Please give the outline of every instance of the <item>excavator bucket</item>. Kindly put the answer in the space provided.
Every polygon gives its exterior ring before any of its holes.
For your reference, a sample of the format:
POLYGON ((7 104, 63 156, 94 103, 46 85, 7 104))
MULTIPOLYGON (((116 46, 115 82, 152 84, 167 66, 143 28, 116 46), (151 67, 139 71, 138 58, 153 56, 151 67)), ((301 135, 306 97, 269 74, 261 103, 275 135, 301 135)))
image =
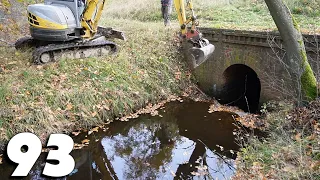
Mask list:
POLYGON ((201 48, 199 48, 193 47, 189 49, 189 53, 191 54, 191 57, 193 68, 195 68, 197 67, 208 59, 213 53, 215 49, 215 46, 211 44, 209 44, 201 48))

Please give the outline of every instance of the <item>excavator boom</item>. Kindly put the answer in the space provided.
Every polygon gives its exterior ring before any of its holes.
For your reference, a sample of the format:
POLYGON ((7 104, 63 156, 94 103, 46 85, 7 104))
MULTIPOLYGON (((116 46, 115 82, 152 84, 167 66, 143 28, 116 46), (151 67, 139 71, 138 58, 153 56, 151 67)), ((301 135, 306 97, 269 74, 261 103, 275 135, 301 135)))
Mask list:
MULTIPOLYGON (((103 9, 105 4, 105 0, 44 0, 44 4, 37 4, 29 5, 27 9, 28 13, 28 19, 30 26, 31 37, 26 37, 19 39, 16 43, 16 48, 27 46, 31 46, 36 48, 33 54, 33 59, 35 63, 40 64, 57 61, 64 57, 74 59, 94 56, 95 57, 117 52, 117 45, 106 39, 117 38, 125 40, 123 33, 110 28, 98 27, 98 23, 101 17, 103 9)), ((187 57, 191 57, 193 68, 197 67, 206 60, 214 52, 214 46, 207 40, 203 38, 201 33, 197 30, 198 22, 193 9, 193 5, 191 0, 187 0, 186 6, 184 0, 174 0, 174 4, 176 9, 181 30, 181 38, 184 42, 188 42, 192 47, 188 49, 187 57), (187 18, 186 14, 188 8, 192 14, 187 18)))
POLYGON ((94 37, 94 36, 97 31, 98 27, 98 23, 100 19, 104 7, 105 1, 106 0, 86 0, 86 4, 85 7, 84 12, 81 19, 81 24, 84 29, 85 34, 82 36, 85 38, 90 38, 94 37))
POLYGON ((195 68, 207 60, 213 53, 215 48, 214 45, 210 44, 208 40, 202 37, 202 34, 198 31, 199 30, 195 27, 199 25, 197 18, 194 12, 192 0, 187 0, 186 6, 185 5, 184 0, 174 0, 175 9, 176 9, 181 30, 181 40, 186 41, 193 46, 191 47, 193 48, 189 48, 186 55, 190 57, 192 65, 192 68, 195 68), (188 18, 186 15, 186 7, 191 11, 191 14, 188 18), (188 27, 189 24, 191 24, 191 27, 188 27))
POLYGON ((43 64, 60 60, 62 58, 75 59, 89 57, 96 57, 113 54, 117 53, 117 45, 107 39, 119 38, 119 39, 125 40, 123 32, 114 30, 110 28, 99 27, 98 25, 104 5, 105 0, 45 0, 43 4, 37 4, 29 5, 27 9, 28 13, 28 19, 30 26, 31 37, 24 37, 16 41, 15 46, 18 49, 25 47, 34 47, 33 56, 33 62, 37 64, 43 64))

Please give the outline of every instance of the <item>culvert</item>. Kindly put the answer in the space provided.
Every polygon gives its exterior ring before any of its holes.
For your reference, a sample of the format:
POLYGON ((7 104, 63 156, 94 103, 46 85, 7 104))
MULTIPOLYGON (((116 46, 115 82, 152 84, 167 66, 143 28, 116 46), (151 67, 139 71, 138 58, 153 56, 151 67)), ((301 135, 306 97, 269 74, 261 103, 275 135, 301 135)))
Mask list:
POLYGON ((249 67, 245 65, 241 64, 235 64, 227 68, 223 73, 224 83, 218 97, 219 103, 232 106, 236 106, 245 111, 253 113, 257 112, 259 108, 259 103, 261 87, 260 81, 255 71, 249 67))

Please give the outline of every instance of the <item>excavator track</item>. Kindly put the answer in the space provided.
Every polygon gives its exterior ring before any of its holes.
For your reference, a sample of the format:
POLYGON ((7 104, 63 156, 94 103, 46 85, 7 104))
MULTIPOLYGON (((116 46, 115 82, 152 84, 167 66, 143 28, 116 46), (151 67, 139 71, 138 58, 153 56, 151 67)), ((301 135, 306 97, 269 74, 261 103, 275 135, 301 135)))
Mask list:
POLYGON ((39 65, 58 61, 65 58, 68 59, 75 59, 91 57, 98 57, 108 55, 116 54, 118 51, 118 46, 113 42, 106 39, 113 39, 115 38, 124 40, 126 39, 123 32, 115 30, 111 28, 98 27, 98 31, 96 37, 90 40, 83 40, 79 39, 68 42, 51 42, 34 39, 34 38, 29 36, 23 37, 16 41, 15 46, 16 49, 34 48, 32 56, 34 63, 39 65))
POLYGON ((97 57, 107 55, 115 54, 118 50, 116 44, 112 42, 105 39, 106 38, 102 36, 91 41, 81 42, 73 42, 57 44, 49 44, 45 46, 41 46, 36 48, 33 52, 33 62, 36 64, 45 64, 51 62, 55 62, 65 58, 70 59, 75 59, 91 57, 97 57))

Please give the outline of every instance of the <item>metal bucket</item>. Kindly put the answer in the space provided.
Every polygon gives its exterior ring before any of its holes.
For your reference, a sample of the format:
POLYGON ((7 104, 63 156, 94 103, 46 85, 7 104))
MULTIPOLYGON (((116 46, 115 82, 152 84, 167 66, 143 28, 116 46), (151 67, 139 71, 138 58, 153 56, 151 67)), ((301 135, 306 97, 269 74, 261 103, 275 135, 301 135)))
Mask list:
POLYGON ((199 48, 193 47, 189 49, 189 53, 191 54, 191 59, 193 67, 194 68, 198 67, 201 64, 207 60, 213 53, 215 49, 215 46, 213 44, 209 44, 201 48, 199 48))

